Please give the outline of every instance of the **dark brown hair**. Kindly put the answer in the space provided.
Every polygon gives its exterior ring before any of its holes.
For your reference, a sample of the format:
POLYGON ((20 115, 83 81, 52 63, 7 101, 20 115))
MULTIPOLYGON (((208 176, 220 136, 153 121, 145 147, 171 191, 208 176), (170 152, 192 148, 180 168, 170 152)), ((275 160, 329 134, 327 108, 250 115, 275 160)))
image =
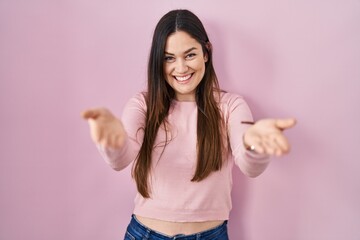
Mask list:
MULTIPOLYGON (((164 73, 164 67, 165 47, 168 36, 177 31, 183 31, 187 33, 195 39, 201 44, 203 52, 207 56, 208 60, 205 64, 205 73, 203 78, 199 84, 196 91, 196 101, 198 109, 197 130, 197 166, 193 177, 191 181, 200 181, 204 179, 213 172, 221 169, 223 159, 222 155, 223 151, 222 130, 223 123, 218 104, 220 90, 218 82, 212 62, 212 48, 203 25, 198 17, 188 10, 173 10, 164 15, 159 21, 155 29, 152 41, 148 65, 148 89, 145 96, 147 107, 146 117, 144 129, 144 138, 133 169, 133 173, 137 186, 138 191, 144 198, 150 198, 149 180, 149 176, 155 139, 161 125, 167 130, 166 119, 170 108, 171 102, 175 97, 175 92, 167 82, 164 73)), ((165 147, 168 140, 166 139, 165 147)))

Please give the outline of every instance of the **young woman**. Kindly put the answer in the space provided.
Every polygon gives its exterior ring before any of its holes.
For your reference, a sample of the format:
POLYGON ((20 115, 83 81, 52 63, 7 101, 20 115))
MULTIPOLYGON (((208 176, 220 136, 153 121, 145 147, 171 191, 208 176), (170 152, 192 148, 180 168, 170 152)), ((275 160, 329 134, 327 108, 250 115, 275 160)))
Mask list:
POLYGON ((241 96, 221 91, 217 79, 212 62, 212 47, 202 23, 193 13, 187 10, 175 10, 167 13, 159 21, 154 32, 148 66, 148 91, 136 95, 126 104, 121 120, 117 118, 106 108, 86 110, 82 116, 88 120, 92 137, 107 163, 116 170, 121 170, 133 163, 133 177, 136 182, 138 193, 136 197, 134 213, 124 239, 200 239, 204 240, 227 239, 227 223, 231 206, 232 168, 235 163, 243 173, 251 177, 256 177, 264 171, 269 162, 269 156, 287 154, 290 146, 282 131, 295 125, 295 119, 263 119, 254 123, 248 106, 241 96))

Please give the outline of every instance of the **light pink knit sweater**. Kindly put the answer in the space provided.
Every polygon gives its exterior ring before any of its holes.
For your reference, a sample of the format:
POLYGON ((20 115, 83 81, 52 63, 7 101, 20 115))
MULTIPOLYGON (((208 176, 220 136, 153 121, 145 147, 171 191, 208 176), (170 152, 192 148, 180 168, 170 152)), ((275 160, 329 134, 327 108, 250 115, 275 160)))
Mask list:
MULTIPOLYGON (((223 165, 221 171, 214 172, 204 180, 197 182, 191 182, 196 166, 197 106, 195 102, 185 102, 173 101, 168 117, 168 121, 170 125, 170 140, 164 150, 165 133, 163 128, 159 129, 154 149, 150 181, 151 191, 151 199, 145 199, 138 193, 135 199, 135 205, 134 214, 145 217, 168 221, 181 222, 190 222, 228 219, 231 208, 232 170, 234 163, 239 167, 244 174, 251 177, 256 177, 264 171, 269 162, 269 158, 246 151, 243 142, 243 135, 249 125, 240 123, 244 121, 253 121, 252 116, 248 106, 242 97, 229 93, 221 93, 220 107, 226 124, 230 149, 228 156, 223 165)), ((145 118, 146 106, 143 94, 138 94, 127 103, 124 109, 122 120, 128 136, 124 147, 119 150, 104 149, 100 151, 107 163, 116 170, 121 170, 134 161, 140 148, 143 136, 143 129, 145 118)))

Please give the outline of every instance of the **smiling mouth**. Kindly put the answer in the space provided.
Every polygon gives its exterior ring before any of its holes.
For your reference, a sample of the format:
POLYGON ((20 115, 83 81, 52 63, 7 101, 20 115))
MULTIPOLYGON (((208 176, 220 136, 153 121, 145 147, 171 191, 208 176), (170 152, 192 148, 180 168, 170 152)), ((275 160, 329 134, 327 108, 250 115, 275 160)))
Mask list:
POLYGON ((180 82, 184 82, 190 79, 193 75, 193 73, 183 76, 174 76, 175 79, 180 82))

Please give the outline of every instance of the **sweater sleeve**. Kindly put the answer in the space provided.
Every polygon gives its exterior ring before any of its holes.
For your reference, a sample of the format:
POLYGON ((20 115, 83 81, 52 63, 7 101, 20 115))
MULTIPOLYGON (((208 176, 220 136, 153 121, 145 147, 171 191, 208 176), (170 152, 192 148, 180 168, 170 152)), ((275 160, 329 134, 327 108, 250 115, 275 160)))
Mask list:
POLYGON ((139 93, 128 101, 124 108, 121 119, 127 135, 125 141, 124 145, 121 149, 104 148, 99 145, 97 146, 100 153, 103 158, 113 169, 118 171, 123 169, 136 159, 138 153, 143 140, 143 131, 145 120, 146 109, 146 105, 145 100, 143 95, 139 93))
POLYGON ((250 126, 247 122, 252 122, 253 118, 250 110, 247 104, 243 98, 236 95, 232 95, 227 102, 228 111, 227 122, 227 126, 230 146, 235 163, 240 169, 244 174, 250 177, 256 177, 262 173, 266 168, 269 163, 269 157, 264 154, 259 154, 246 150, 244 146, 243 140, 243 136, 246 131, 250 126))

